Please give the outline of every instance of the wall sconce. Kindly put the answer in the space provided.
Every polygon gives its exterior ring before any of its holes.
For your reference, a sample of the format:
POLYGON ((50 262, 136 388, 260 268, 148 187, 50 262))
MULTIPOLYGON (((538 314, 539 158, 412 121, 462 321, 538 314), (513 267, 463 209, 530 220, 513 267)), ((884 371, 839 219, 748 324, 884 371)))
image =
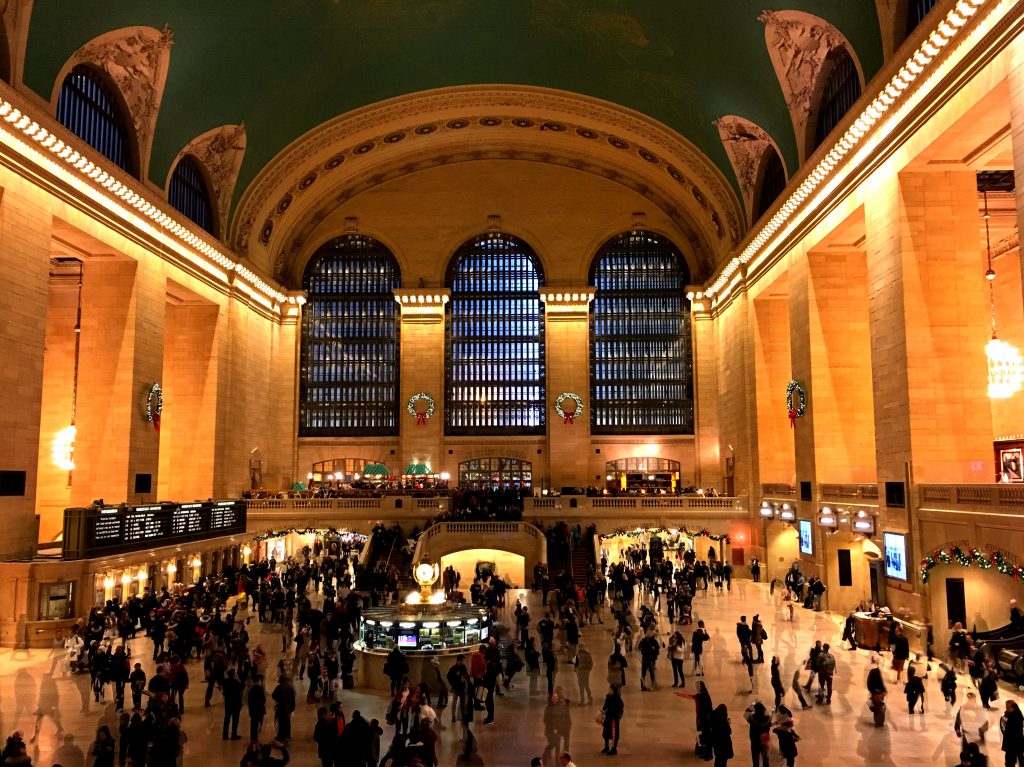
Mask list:
POLYGON ((103 588, 107 590, 111 589, 114 585, 114 581, 112 577, 106 576, 102 582, 103 588))
POLYGON ((167 564, 166 568, 166 572, 172 576, 177 570, 176 564, 172 562, 167 564))
POLYGON ((132 581, 132 577, 126 573, 121 576, 121 583, 124 585, 128 585, 132 581))

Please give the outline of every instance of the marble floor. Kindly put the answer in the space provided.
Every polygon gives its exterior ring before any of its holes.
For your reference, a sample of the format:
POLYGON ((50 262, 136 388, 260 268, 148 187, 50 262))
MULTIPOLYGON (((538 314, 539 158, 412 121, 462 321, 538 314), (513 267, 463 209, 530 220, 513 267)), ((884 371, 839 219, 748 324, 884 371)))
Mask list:
MULTIPOLYGON (((800 735, 798 763, 820 765, 836 757, 847 767, 858 765, 957 765, 960 741, 953 731, 954 712, 944 703, 934 669, 927 682, 926 715, 911 715, 887 665, 885 673, 890 687, 888 721, 884 728, 873 727, 864 684, 871 657, 867 651, 850 652, 840 647, 841 615, 797 609, 795 622, 784 621, 762 585, 738 581, 731 593, 699 597, 695 602, 696 617, 705 620, 712 637, 705 656, 706 682, 715 704, 726 703, 732 716, 736 765, 748 765, 750 758, 743 711, 755 698, 772 705, 767 664, 757 666, 759 694, 749 695, 745 669, 739 664, 734 629, 738 616, 760 614, 769 635, 764 654, 779 656, 787 686, 786 703, 795 709, 796 729, 800 735), (838 662, 832 705, 800 711, 788 682, 815 639, 831 642, 838 662)), ((584 767, 613 759, 622 765, 696 764, 693 702, 677 696, 671 685, 671 670, 664 655, 658 664, 660 690, 640 692, 638 658, 630 655, 621 743, 617 757, 602 756, 600 730, 594 720, 604 692, 604 663, 611 649, 610 624, 586 627, 582 633, 596 660, 592 678, 595 706, 572 706, 573 726, 570 750, 577 766, 584 767)), ((496 722, 491 726, 474 725, 482 764, 498 767, 523 767, 544 750, 543 722, 544 695, 530 694, 527 676, 519 675, 516 687, 496 702, 496 722)), ((117 716, 111 704, 90 704, 88 714, 81 713, 82 685, 88 686, 88 675, 63 679, 58 667, 55 678, 64 736, 58 743, 55 723, 47 717, 30 752, 35 767, 50 767, 58 758, 63 767, 83 766, 80 749, 87 752, 99 724, 107 722, 116 733, 117 716)), ((0 732, 5 736, 18 728, 31 737, 40 682, 55 664, 49 651, 3 651, 0 655, 0 732)), ((222 704, 216 693, 213 708, 202 708, 203 685, 194 685, 188 692, 183 726, 188 736, 183 764, 238 765, 245 743, 221 740, 222 704)), ((316 706, 301 703, 293 721, 292 763, 300 765, 318 765, 312 734, 316 706)), ((366 718, 384 719, 386 695, 358 690, 344 692, 345 711, 360 710, 366 718)), ((261 642, 271 653, 271 668, 280 657, 280 630, 253 621, 249 627, 252 643, 261 642)), ((459 746, 450 724, 450 710, 442 713, 447 729, 440 740, 440 765, 454 765, 459 746)), ((1002 763, 998 730, 998 711, 992 711, 985 745, 993 764, 1002 763)), ((141 636, 131 643, 148 674, 153 671, 149 641, 141 636)), ((554 683, 575 692, 575 674, 563 663, 554 683)), ((1016 689, 1003 684, 999 709, 1007 696, 1019 699, 1016 689)), ((201 667, 195 661, 190 668, 193 679, 201 678, 201 667)), ((961 676, 958 698, 971 684, 961 676)), ((243 711, 240 732, 248 731, 247 716, 243 711)), ((695 679, 687 675, 687 690, 693 691, 695 679)), ((393 728, 385 727, 384 745, 389 741, 393 728)), ((531 599, 531 614, 541 615, 531 599)), ((772 765, 783 763, 774 751, 772 765)))

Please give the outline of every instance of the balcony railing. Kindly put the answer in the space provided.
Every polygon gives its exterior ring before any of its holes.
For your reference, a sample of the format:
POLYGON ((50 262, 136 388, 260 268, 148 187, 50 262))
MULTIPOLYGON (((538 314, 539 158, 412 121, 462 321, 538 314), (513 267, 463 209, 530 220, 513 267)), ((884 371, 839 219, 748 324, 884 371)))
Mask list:
POLYGON ((769 498, 796 498, 797 494, 797 490, 794 485, 777 483, 762 484, 762 496, 769 498))
POLYGON ((918 487, 919 495, 919 503, 920 507, 940 509, 947 508, 955 510, 959 509, 990 510, 997 512, 1007 512, 1020 513, 1024 512, 1024 484, 984 484, 980 485, 922 485, 918 487))
POLYGON ((664 510, 705 513, 712 512, 738 512, 745 513, 747 509, 747 497, 666 496, 640 496, 612 497, 598 496, 564 496, 552 498, 529 498, 524 501, 524 514, 528 516, 548 517, 557 517, 567 512, 575 516, 591 512, 597 513, 650 510, 664 510))
POLYGON ((823 484, 819 486, 819 493, 822 500, 854 502, 860 500, 878 501, 878 484, 823 484))

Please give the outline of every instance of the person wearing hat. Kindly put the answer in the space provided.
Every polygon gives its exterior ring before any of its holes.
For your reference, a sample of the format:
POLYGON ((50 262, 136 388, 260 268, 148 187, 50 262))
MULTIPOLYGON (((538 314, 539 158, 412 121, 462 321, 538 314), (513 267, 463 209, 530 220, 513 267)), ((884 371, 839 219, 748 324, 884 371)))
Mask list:
POLYGON ((779 712, 786 712, 779 720, 773 730, 778 739, 780 755, 785 759, 786 767, 794 767, 796 757, 798 753, 796 743, 800 739, 795 731, 792 715, 785 706, 779 706, 779 712))

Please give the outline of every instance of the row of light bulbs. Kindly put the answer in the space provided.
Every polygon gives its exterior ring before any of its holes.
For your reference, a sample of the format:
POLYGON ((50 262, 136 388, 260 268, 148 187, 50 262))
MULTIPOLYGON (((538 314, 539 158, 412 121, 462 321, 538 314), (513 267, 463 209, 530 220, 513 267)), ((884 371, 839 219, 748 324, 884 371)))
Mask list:
POLYGON ((261 278, 244 265, 233 260, 154 204, 38 123, 10 102, 0 96, 0 117, 7 125, 33 141, 36 146, 47 151, 51 158, 61 161, 64 170, 75 170, 81 178, 92 183, 88 188, 94 196, 99 194, 98 186, 114 198, 150 221, 162 230, 227 272, 233 272, 240 277, 265 301, 288 302, 288 296, 261 278))
POLYGON ((968 21, 988 0, 959 0, 956 5, 893 77, 878 96, 870 103, 826 156, 818 164, 741 253, 730 261, 716 279, 704 292, 708 296, 718 295, 740 268, 752 260, 782 226, 786 224, 794 212, 825 181, 840 162, 862 141, 865 136, 894 105, 904 93, 923 73, 936 56, 957 36, 968 21))

